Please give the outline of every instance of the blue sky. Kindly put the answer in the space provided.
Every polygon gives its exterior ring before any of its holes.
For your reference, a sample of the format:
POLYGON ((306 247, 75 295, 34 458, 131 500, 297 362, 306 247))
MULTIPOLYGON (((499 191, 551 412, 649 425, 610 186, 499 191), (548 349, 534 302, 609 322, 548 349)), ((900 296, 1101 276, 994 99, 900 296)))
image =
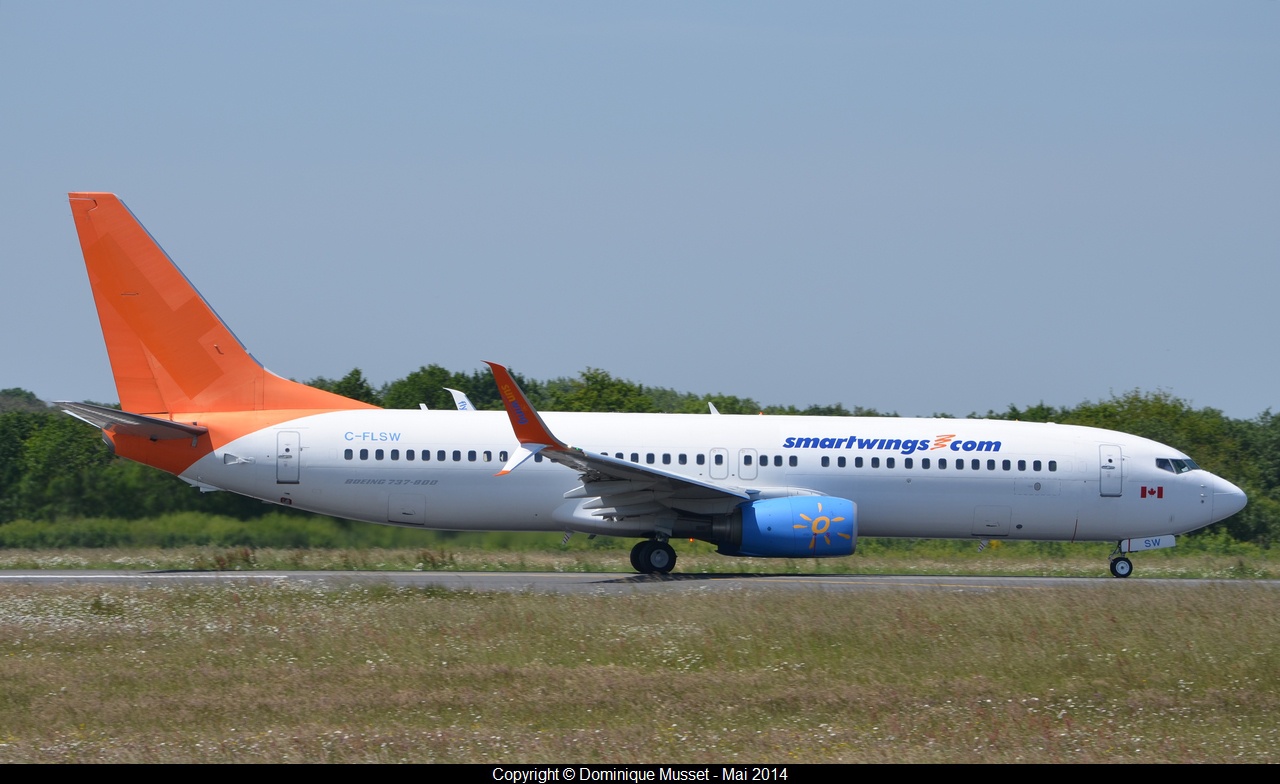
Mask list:
POLYGON ((1196 3, 280 3, 0 2, 0 237, 0 387, 24 387, 47 399, 116 400, 66 199, 68 190, 117 192, 255 355, 281 376, 338 377, 357 366, 377 385, 431 363, 467 372, 492 359, 541 380, 596 367, 647 385, 751 397, 765 404, 845 403, 908 415, 965 414, 1039 403, 1071 406, 1136 389, 1166 392, 1242 419, 1280 406, 1274 342, 1280 273, 1280 2, 1196 3))

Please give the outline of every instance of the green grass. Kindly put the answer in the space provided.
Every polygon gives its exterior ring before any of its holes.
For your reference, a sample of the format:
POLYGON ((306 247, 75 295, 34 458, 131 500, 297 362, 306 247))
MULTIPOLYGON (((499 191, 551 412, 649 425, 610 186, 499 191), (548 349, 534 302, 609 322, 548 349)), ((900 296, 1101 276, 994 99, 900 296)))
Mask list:
MULTIPOLYGON (((0 569, 264 570, 518 570, 522 571, 629 572, 628 552, 635 540, 577 535, 564 544, 562 533, 438 532, 375 525, 283 512, 248 521, 193 513, 181 513, 140 520, 75 519, 52 521, 16 521, 0 525, 0 569)), ((677 571, 687 573, 781 573, 1106 576, 1110 544, 996 542, 981 552, 973 541, 862 539, 854 556, 832 559, 771 559, 723 557, 706 543, 675 540, 677 571)), ((1280 553, 1233 540, 1221 529, 1180 539, 1178 547, 1134 554, 1135 578, 1160 577, 1262 579, 1280 576, 1280 553)))
POLYGON ((0 599, 0 762, 308 762, 649 763, 954 762, 1280 762, 1280 622, 1273 585, 1244 581, 1209 585, 1110 580, 1073 587, 960 592, 953 589, 853 594, 745 591, 622 596, 493 594, 353 586, 331 589, 302 584, 135 588, 5 586, 0 599))

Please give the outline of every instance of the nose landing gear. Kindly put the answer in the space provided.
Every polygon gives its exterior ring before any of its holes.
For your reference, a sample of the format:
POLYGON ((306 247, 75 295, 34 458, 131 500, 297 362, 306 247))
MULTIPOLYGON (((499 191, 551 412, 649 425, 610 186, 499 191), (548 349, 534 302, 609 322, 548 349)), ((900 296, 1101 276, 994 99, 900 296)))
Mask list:
POLYGON ((1110 561, 1110 571, 1113 576, 1119 578, 1126 578, 1130 576, 1133 570, 1132 562, 1126 557, 1125 556, 1113 557, 1110 561))

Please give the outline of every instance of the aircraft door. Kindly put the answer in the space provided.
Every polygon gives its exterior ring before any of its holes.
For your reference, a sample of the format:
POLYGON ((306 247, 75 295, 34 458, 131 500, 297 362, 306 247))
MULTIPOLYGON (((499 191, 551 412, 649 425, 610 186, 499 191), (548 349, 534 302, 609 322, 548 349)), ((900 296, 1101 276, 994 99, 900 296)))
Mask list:
POLYGON ((1119 445, 1103 444, 1099 446, 1100 458, 1100 495, 1104 497, 1118 497, 1122 495, 1123 481, 1123 459, 1122 450, 1119 445))
POLYGON ((300 482, 300 440, 299 433, 295 431, 280 431, 277 435, 277 484, 296 484, 300 482))
POLYGON ((755 449, 739 449, 739 455, 738 478, 745 480, 754 480, 757 476, 757 465, 758 457, 755 449))
POLYGON ((709 453, 709 477, 713 479, 726 479, 728 476, 728 451, 724 448, 712 448, 709 453))

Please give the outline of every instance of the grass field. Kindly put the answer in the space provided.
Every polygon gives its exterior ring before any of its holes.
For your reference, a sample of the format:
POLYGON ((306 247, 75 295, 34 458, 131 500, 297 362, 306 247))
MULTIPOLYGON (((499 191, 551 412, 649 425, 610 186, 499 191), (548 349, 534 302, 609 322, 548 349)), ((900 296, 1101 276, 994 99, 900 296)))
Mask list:
POLYGON ((967 592, 773 593, 752 591, 631 596, 488 594, 352 586, 328 590, 302 584, 137 588, 5 586, 0 597, 0 762, 477 762, 481 763, 1128 762, 1280 762, 1280 594, 1271 583, 1241 580, 1211 584, 1146 582, 1136 579, 1085 582, 1078 587, 967 592))
MULTIPOLYGON (((506 549, 445 542, 416 548, 354 547, 320 548, 243 547, 238 546, 118 547, 47 549, 0 548, 0 569, 112 569, 135 570, 377 570, 631 572, 626 541, 615 546, 570 548, 551 545, 506 549)), ((1108 577, 1109 544, 1047 545, 1043 543, 1005 543, 980 552, 970 543, 922 542, 915 546, 867 547, 851 557, 831 559, 777 559, 720 557, 709 544, 674 541, 678 554, 677 573, 901 574, 1108 577)), ((1278 579, 1280 564, 1271 552, 1254 548, 1242 553, 1162 550, 1133 554, 1135 580, 1148 578, 1278 579)))

